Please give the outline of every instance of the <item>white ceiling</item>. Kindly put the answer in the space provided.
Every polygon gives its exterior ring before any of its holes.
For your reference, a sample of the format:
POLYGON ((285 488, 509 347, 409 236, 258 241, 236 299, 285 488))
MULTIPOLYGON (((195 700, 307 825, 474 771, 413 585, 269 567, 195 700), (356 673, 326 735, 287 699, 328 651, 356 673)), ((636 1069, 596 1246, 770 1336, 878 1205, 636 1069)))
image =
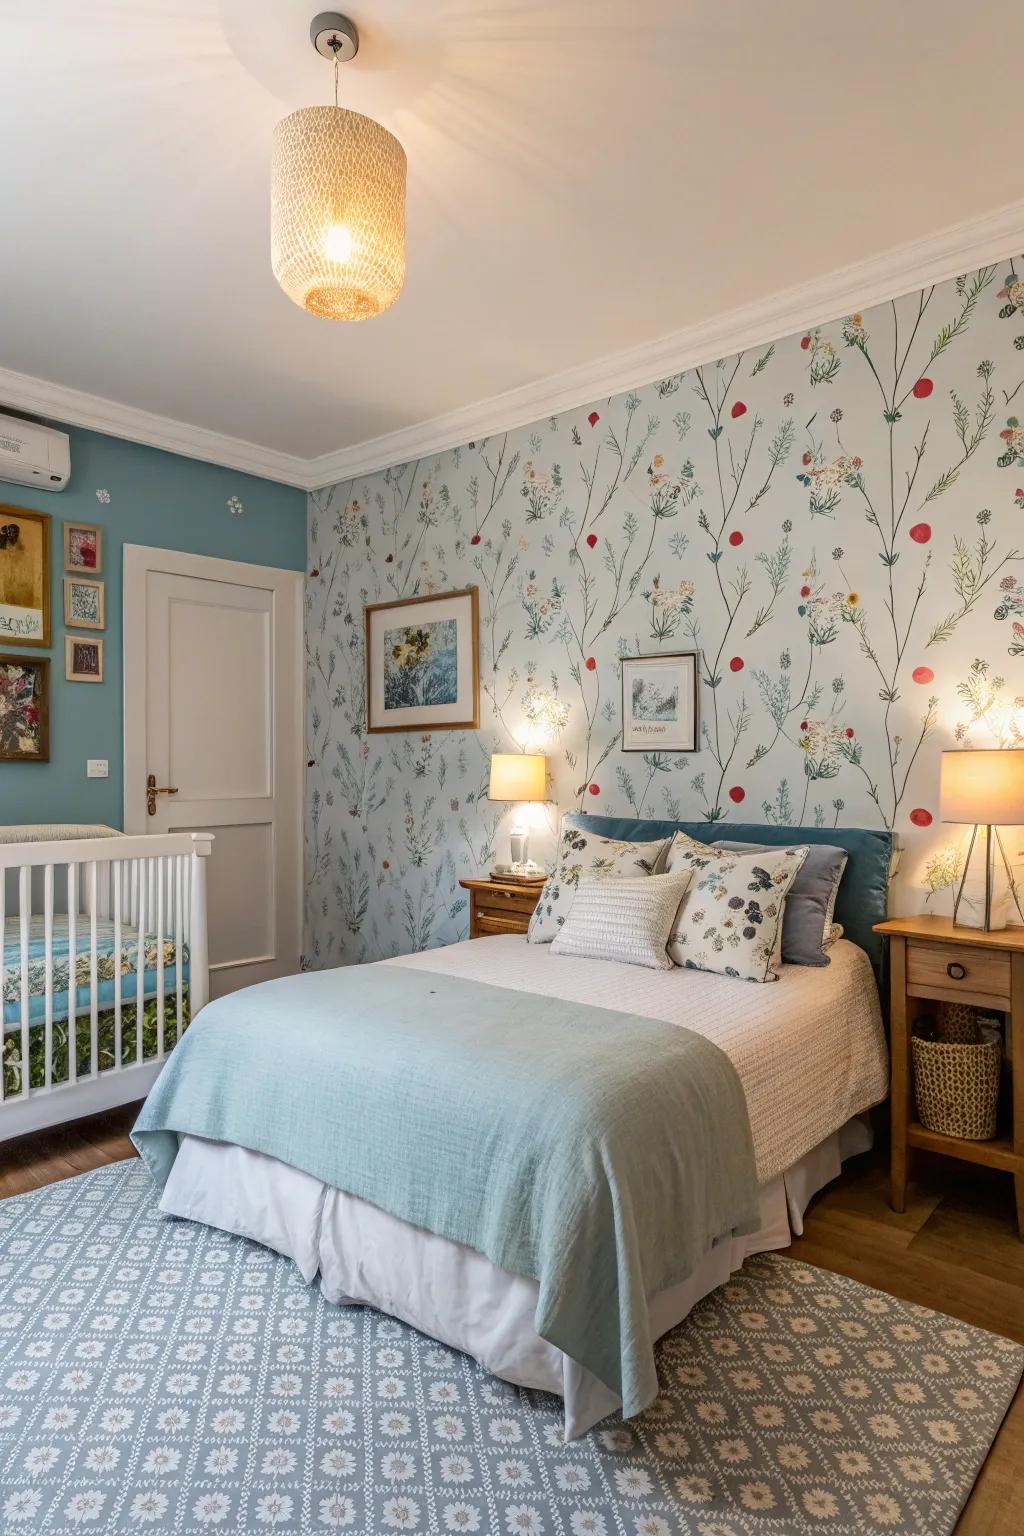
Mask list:
POLYGON ((307 41, 316 0, 76 0, 0 1, 0 116, 4 146, 0 187, 0 367, 306 459, 342 450, 676 331, 1000 206, 1020 195, 1019 69, 1024 13, 1000 0, 825 3, 820 0, 492 0, 351 0, 362 51, 342 72, 343 101, 384 121, 403 141, 410 161, 406 292, 387 315, 358 325, 337 325, 304 315, 278 290, 268 263, 268 162, 272 126, 289 110, 330 98, 331 72, 307 41))

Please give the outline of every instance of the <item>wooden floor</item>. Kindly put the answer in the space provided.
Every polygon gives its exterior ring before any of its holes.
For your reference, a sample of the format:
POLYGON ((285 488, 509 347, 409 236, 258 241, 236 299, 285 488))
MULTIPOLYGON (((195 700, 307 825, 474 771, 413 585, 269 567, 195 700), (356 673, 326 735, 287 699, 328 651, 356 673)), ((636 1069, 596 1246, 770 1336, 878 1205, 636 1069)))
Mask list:
MULTIPOLYGON (((896 1216, 886 1204, 886 1174, 877 1154, 849 1162, 841 1178, 815 1200, 805 1218, 805 1235, 788 1250, 791 1255, 1024 1342, 1024 1245, 1016 1236, 1011 1179, 983 1169, 957 1170, 955 1166, 920 1156, 906 1214, 896 1216)), ((135 1155, 127 1134, 139 1107, 134 1106, 0 1145, 0 1197, 21 1193, 135 1155)), ((1020 1536, 1024 1528, 1024 1395, 1019 1392, 961 1519, 955 1536, 1020 1536)))

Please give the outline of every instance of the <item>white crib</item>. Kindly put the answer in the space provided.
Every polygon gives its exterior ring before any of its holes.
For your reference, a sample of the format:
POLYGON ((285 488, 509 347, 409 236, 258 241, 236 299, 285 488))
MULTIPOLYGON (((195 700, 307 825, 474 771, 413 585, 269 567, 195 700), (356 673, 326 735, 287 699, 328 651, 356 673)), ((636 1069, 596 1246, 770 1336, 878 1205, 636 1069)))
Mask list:
POLYGON ((117 836, 0 844, 0 1012, 3 1022, 3 1070, 0 1074, 0 1141, 142 1098, 153 1084, 173 1043, 208 1000, 206 864, 214 839, 207 833, 178 833, 152 836, 117 836), (155 1038, 145 1050, 146 1008, 156 1000, 155 1038))

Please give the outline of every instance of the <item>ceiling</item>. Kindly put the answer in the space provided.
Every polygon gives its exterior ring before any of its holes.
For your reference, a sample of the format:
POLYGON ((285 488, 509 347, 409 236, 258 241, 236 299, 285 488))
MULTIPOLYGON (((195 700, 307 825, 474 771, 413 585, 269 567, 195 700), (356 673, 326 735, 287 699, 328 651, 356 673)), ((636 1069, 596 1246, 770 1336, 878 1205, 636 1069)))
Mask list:
POLYGON ((968 11, 945 0, 863 0, 856 6, 796 0, 773 6, 742 0, 351 0, 362 50, 342 74, 342 102, 381 119, 405 144, 409 160, 407 286, 397 306, 376 320, 344 326, 306 316, 279 291, 268 265, 269 151, 274 123, 291 109, 330 99, 331 71, 307 41, 314 0, 60 0, 24 5, 0 5, 0 120, 3 126, 0 367, 303 460, 338 452, 710 319, 1019 198, 1019 63, 1024 14, 998 0, 976 0, 968 11))

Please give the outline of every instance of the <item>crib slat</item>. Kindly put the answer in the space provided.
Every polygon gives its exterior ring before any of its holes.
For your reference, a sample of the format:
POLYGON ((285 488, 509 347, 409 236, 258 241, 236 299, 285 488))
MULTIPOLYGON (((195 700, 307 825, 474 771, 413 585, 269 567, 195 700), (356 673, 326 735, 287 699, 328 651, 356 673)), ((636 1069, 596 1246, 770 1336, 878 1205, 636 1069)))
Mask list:
POLYGON ((157 1057, 162 1059, 164 1052, 164 932, 165 910, 165 858, 161 854, 157 860, 157 888, 158 894, 156 920, 156 987, 157 1009, 157 1057))
MULTIPOLYGON (((146 908, 146 879, 145 870, 140 868, 138 874, 138 912, 136 928, 137 945, 136 966, 136 1060, 142 1062, 142 1029, 144 1006, 145 931, 148 914, 146 908)), ((144 862, 139 860, 140 865, 144 862)))
POLYGON ((21 1036, 21 1096, 27 1098, 30 1092, 29 979, 29 928, 31 908, 30 866, 22 866, 19 871, 20 984, 21 1036))
POLYGON ((54 897, 54 864, 46 864, 44 871, 44 945, 45 991, 44 1056, 44 1088, 52 1087, 53 1051, 53 919, 54 897))
POLYGON ((69 863, 67 867, 68 964, 68 1002, 67 1021, 68 1043, 68 1083, 77 1082, 77 930, 78 896, 77 864, 69 863))
POLYGON ((112 868, 113 879, 114 963, 114 1070, 119 1071, 122 1065, 122 983, 121 960, 122 936, 122 909, 124 886, 122 861, 114 861, 112 868))
POLYGON ((180 1042, 183 1024, 183 954, 184 932, 184 902, 183 895, 184 873, 184 861, 182 855, 176 855, 174 861, 176 886, 175 899, 175 959, 176 981, 176 1027, 175 1042, 180 1042))
POLYGON ((98 990, 97 919, 98 904, 97 863, 93 859, 88 866, 88 882, 90 917, 90 1076, 95 1078, 99 1072, 98 1029, 98 990))

